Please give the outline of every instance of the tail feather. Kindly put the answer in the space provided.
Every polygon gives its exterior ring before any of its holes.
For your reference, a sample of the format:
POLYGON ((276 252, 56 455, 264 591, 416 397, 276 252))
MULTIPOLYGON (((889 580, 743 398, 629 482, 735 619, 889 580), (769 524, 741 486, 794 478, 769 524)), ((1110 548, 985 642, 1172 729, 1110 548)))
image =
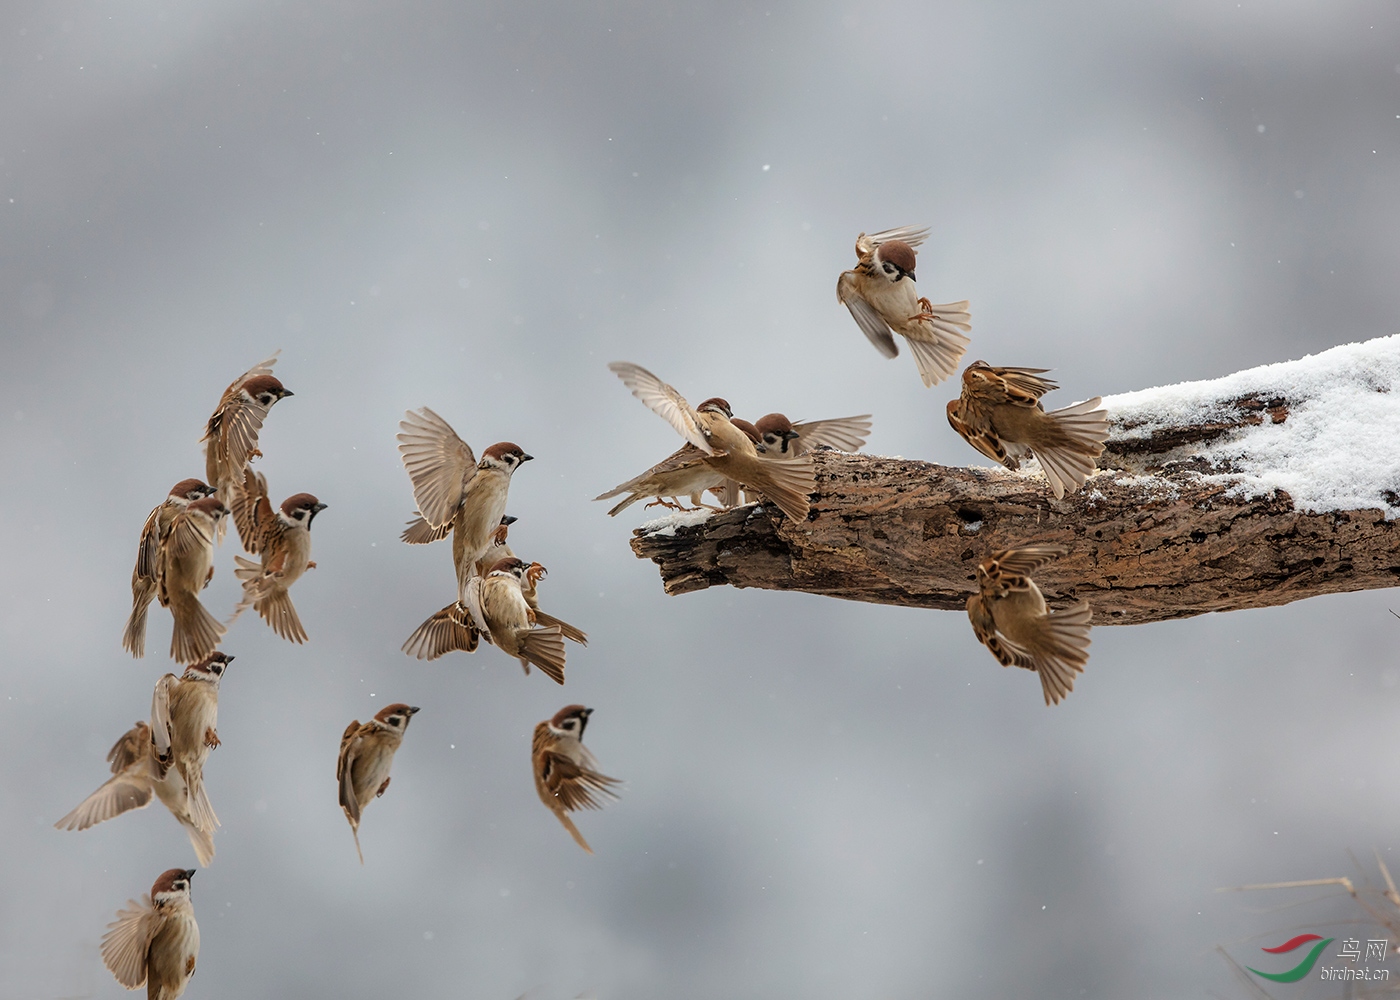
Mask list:
POLYGON ((805 521, 810 511, 809 495, 815 492, 815 470, 810 456, 795 459, 766 459, 762 464, 765 481, 744 484, 756 489, 776 505, 791 519, 798 522, 805 521))
POLYGON ((583 645, 587 645, 587 635, 577 628, 553 616, 541 611, 536 610, 535 614, 537 623, 544 627, 557 626, 565 639, 583 645))
POLYGON ((171 594, 170 599, 170 608, 174 622, 171 646, 171 656, 179 664, 191 664, 197 662, 215 650, 227 629, 202 604, 196 596, 189 594, 171 594))
POLYGON ((156 589, 153 582, 133 583, 133 606, 123 634, 122 643, 124 649, 136 658, 142 658, 145 653, 146 634, 149 608, 155 596, 156 589))
POLYGON ((402 541, 409 544, 428 544, 445 538, 452 532, 454 522, 450 521, 439 527, 435 528, 428 524, 422 516, 418 515, 413 520, 409 521, 401 536, 402 541))
POLYGON ((419 659, 434 660, 453 651, 475 652, 481 636, 472 623, 468 609, 459 602, 454 602, 431 616, 420 625, 402 646, 402 651, 419 659))
POLYGON ((199 830, 210 833, 216 828, 221 825, 213 809, 203 782, 202 772, 196 767, 186 771, 182 766, 181 770, 185 779, 188 790, 189 812, 194 824, 199 830))
POLYGON ((182 823, 186 830, 201 867, 209 867, 215 855, 212 832, 199 829, 192 825, 182 823))
POLYGON ((589 854, 594 853, 580 832, 564 810, 562 808, 555 811, 556 816, 578 845, 589 854))
POLYGON ((1081 602, 1071 608, 1053 613, 1046 619, 1042 642, 1037 659, 1037 670, 1040 676, 1047 705, 1056 704, 1072 690, 1075 677, 1083 671, 1088 661, 1092 612, 1088 602, 1081 602))
MULTIPOLYGON (((632 493, 608 511, 609 516, 615 516, 642 498, 642 494, 636 493, 632 493)), ((616 490, 615 492, 599 496, 594 499, 604 499, 616 495, 616 490)))
POLYGON ((1108 433, 1106 411, 1098 408, 1102 399, 1097 397, 1048 413, 1060 435, 1054 443, 1034 449, 1033 453, 1041 465, 1057 499, 1079 488, 1096 470, 1096 457, 1103 452, 1108 433))
POLYGON ((363 867, 364 863, 363 853, 358 838, 358 832, 357 825, 351 824, 352 833, 360 863, 363 867))
POLYGON ((934 313, 924 319, 932 334, 927 337, 906 337, 925 386, 932 386, 946 379, 955 372, 970 343, 970 339, 961 331, 971 329, 965 302, 934 306, 934 313))
POLYGON ((230 626, 247 608, 252 607, 277 635, 289 641, 299 644, 306 642, 307 636, 291 601, 289 591, 277 584, 275 580, 264 577, 260 565, 236 556, 235 576, 243 583, 243 596, 229 620, 230 626))
POLYGON ((520 658, 537 667, 560 685, 564 684, 565 650, 560 629, 558 625, 531 630, 520 636, 518 649, 520 658))

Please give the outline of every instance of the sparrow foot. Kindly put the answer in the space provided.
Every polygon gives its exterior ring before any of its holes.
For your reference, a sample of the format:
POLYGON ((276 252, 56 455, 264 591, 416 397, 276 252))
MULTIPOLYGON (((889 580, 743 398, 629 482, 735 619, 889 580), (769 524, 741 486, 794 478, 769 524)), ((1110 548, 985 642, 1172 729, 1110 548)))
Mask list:
POLYGON ((376 792, 376 797, 379 797, 383 795, 389 786, 392 777, 386 777, 376 792))
POLYGON ((317 566, 316 562, 312 561, 307 561, 305 569, 313 569, 317 566))
POLYGON ((689 512, 693 508, 688 508, 677 502, 659 497, 645 505, 644 509, 649 509, 653 507, 660 506, 673 510, 681 512, 689 512))
POLYGON ((213 749, 221 745, 221 741, 218 736, 216 731, 211 727, 207 727, 204 736, 204 743, 208 748, 213 749))

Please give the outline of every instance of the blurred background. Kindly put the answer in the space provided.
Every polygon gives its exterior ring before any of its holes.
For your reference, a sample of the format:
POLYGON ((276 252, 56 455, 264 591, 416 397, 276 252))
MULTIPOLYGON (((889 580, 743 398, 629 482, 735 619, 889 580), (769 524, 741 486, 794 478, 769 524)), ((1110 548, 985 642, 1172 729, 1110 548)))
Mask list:
MULTIPOLYGON (((274 408, 260 441, 273 496, 310 490, 330 505, 313 529, 316 569, 293 588, 309 644, 286 644, 250 614, 229 631, 219 734, 205 777, 221 820, 215 863, 193 880, 203 945, 190 997, 660 998, 1184 997, 1241 995, 1215 946, 1245 962, 1321 917, 1278 898, 1216 894, 1221 885, 1348 874, 1347 848, 1397 859, 1400 659, 1396 595, 1379 591, 1150 626, 1096 629, 1090 667, 1066 704, 1047 710, 1034 677, 998 667, 960 615, 723 588, 672 599, 627 544, 641 507, 612 520, 589 498, 657 462, 680 442, 604 368, 616 358, 644 363, 693 400, 721 393, 750 418, 774 409, 808 419, 874 412, 871 453, 985 465, 945 424, 952 384, 923 390, 911 358, 881 359, 833 296, 858 231, 930 224, 918 271, 923 295, 973 302, 972 360, 1056 368, 1056 404, 1245 368, 1400 331, 1400 10, 1388 2, 742 3, 180 2, 12 3, 0 11, 0 449, 0 530, 9 570, 0 583, 0 997, 122 997, 96 950, 107 921, 165 868, 195 863, 184 833, 159 804, 77 835, 51 826, 106 778, 106 749, 148 709, 169 640, 169 613, 153 608, 149 656, 133 662, 119 646, 139 528, 174 481, 204 472, 199 436, 225 385, 279 347, 277 373, 297 395, 274 408), (421 664, 398 652, 413 627, 453 596, 450 549, 397 542, 414 500, 393 445, 403 410, 429 404, 477 448, 508 438, 536 456, 511 487, 512 547, 549 567, 543 606, 591 633, 560 689, 491 648, 421 664), (577 819, 598 854, 585 856, 536 798, 528 762, 531 727, 575 700, 596 708, 586 741, 626 787, 621 802, 577 819), (395 762, 392 790, 365 813, 362 869, 335 794, 335 758, 344 725, 399 699, 421 706, 395 762)), ((205 601, 223 618, 237 600, 228 541, 205 601)), ((1303 983, 1279 996, 1339 995, 1303 983)))

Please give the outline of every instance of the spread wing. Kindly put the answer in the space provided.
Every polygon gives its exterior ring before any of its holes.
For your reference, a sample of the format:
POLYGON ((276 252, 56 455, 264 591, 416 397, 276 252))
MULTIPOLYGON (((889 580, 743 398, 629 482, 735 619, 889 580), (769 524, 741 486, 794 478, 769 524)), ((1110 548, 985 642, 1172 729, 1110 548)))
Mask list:
MULTIPOLYGON (((874 308, 862 297, 857 293, 851 293, 842 299, 857 324, 874 346, 887 358, 894 358, 900 353, 889 326, 874 308)), ((838 285, 838 292, 842 291, 838 285)))
POLYGON ((101 944, 101 952, 104 963, 120 984, 129 989, 134 989, 144 984, 147 977, 147 953, 160 921, 148 895, 142 897, 141 901, 129 900, 126 908, 118 911, 116 920, 110 924, 101 944))
POLYGON ((846 452, 857 452, 865 443, 872 427, 871 414, 852 417, 797 423, 793 427, 804 452, 823 447, 827 447, 846 452))
POLYGON ((883 243, 895 240, 901 241, 913 248, 920 246, 927 238, 930 232, 929 227, 905 226, 870 234, 861 233, 857 240, 857 251, 863 259, 883 243))
POLYGON ((218 408, 208 422, 204 439, 208 442, 207 465, 211 485, 222 486, 214 479, 236 475, 246 464, 250 454, 256 447, 259 433, 268 410, 259 403, 251 403, 241 397, 241 387, 251 378, 271 374, 279 350, 232 382, 224 392, 218 408))
POLYGON ((117 741, 108 754, 113 776, 72 811, 54 825, 59 830, 83 830, 133 809, 145 808, 152 801, 154 787, 152 769, 149 765, 151 750, 150 730, 146 723, 140 721, 117 741))
POLYGON ((1031 670, 1036 669, 1033 655, 1027 650, 1008 639, 996 629, 995 623, 980 595, 973 595, 967 602, 967 612, 976 637, 1003 666, 1015 666, 1031 670))
POLYGON ((235 395, 240 387, 248 380, 255 377, 270 375, 280 353, 280 348, 270 356, 245 372, 231 383, 224 392, 224 397, 235 395))
POLYGON ((360 806, 354 794, 352 774, 358 740, 362 727, 358 720, 354 720, 348 726, 343 734, 337 764, 337 777, 339 789, 339 803, 346 812, 352 823, 358 823, 360 816, 360 806))
POLYGON ((690 443, 705 454, 714 454, 706 433, 695 412, 681 395, 672 387, 641 366, 626 362, 613 362, 608 367, 617 375, 635 396, 654 412, 665 419, 690 443))
POLYGON ((964 393, 971 392, 992 403, 1004 403, 1033 408, 1043 395, 1058 388, 1058 383, 1038 377, 1049 369, 1003 367, 997 369, 977 361, 963 372, 964 393))
POLYGON ((961 398, 951 403, 947 412, 947 420, 954 430, 982 454, 1001 464, 1006 464, 1008 456, 1004 446, 994 433, 985 419, 978 419, 984 408, 971 406, 961 398))
POLYGON ((1005 577, 1011 575, 1029 576, 1041 567, 1068 552, 1067 547, 1056 545, 1033 545, 1015 549, 1005 550, 995 553, 981 565, 989 575, 1005 577))
POLYGON ((269 534, 275 523, 274 513, 270 501, 266 477, 260 473, 256 473, 250 468, 245 468, 242 484, 236 484, 228 501, 232 516, 243 547, 250 554, 261 554, 267 546, 269 534))
POLYGON ((202 525, 191 517, 188 511, 182 511, 173 522, 170 534, 167 539, 168 551, 173 555, 181 559, 188 558, 201 548, 213 545, 213 538, 202 525))
POLYGON ((437 528, 450 522, 461 502, 467 486, 476 475, 477 462, 471 449, 440 416, 426 406, 417 412, 409 411, 400 423, 401 432, 397 436, 403 463, 410 477, 420 513, 429 526, 437 528))
POLYGON ((604 803, 600 799, 617 799, 617 794, 611 788, 621 782, 597 772, 553 751, 546 751, 542 756, 540 779, 544 788, 555 797, 566 811, 574 811, 580 809, 600 809, 604 803))

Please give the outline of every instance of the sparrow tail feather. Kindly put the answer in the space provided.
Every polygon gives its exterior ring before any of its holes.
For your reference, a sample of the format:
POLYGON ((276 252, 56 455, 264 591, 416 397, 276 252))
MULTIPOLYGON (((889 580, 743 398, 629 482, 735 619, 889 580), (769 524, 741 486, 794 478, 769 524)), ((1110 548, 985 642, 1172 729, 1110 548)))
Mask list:
POLYGON ((566 813, 562 809, 555 812, 561 823, 579 846, 589 854, 594 853, 581 833, 566 813))
POLYGON ((125 628, 122 640, 123 648, 137 658, 143 657, 145 652, 146 633, 149 607, 155 597, 155 587, 151 584, 144 584, 139 587, 133 587, 133 607, 125 628))
POLYGON ((537 667, 552 679, 562 685, 564 681, 565 653, 560 627, 555 626, 531 630, 520 637, 519 646, 521 657, 537 667))
POLYGON ((226 629, 203 605, 195 595, 179 594, 170 597, 170 607, 174 621, 171 649, 171 656, 178 664, 196 663, 216 648, 226 629))

